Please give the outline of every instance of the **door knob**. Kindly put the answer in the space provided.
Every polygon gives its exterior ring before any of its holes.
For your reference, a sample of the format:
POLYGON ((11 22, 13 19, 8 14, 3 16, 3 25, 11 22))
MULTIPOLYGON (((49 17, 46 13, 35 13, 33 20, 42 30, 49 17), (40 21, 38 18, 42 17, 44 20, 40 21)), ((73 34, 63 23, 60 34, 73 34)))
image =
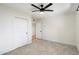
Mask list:
POLYGON ((28 32, 25 33, 28 34, 28 32))
POLYGON ((42 32, 41 30, 40 32, 42 32))

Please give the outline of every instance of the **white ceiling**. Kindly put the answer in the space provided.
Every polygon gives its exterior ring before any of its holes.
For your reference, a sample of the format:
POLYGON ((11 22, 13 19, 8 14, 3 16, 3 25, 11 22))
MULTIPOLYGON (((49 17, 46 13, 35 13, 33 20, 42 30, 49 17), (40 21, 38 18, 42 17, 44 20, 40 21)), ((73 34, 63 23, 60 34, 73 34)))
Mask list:
MULTIPOLYGON (((6 3, 2 4, 4 5, 17 10, 20 11, 25 12, 34 10, 38 10, 30 5, 32 4, 30 3, 6 3)), ((62 10, 62 12, 71 7, 71 5, 74 6, 72 5, 76 5, 78 4, 65 3, 52 3, 54 4, 47 9, 51 9, 56 10, 53 12, 61 12, 62 10)), ((35 5, 40 6, 40 3, 35 3, 35 5)), ((48 4, 49 3, 44 3, 43 2, 44 6, 48 4)))
POLYGON ((30 4, 26 3, 5 3, 2 5, 12 8, 10 9, 14 9, 21 12, 26 12, 31 11, 31 7, 30 4))
MULTIPOLYGON (((11 9, 15 9, 15 10, 25 13, 29 13, 27 12, 31 13, 34 18, 37 17, 45 17, 43 16, 48 15, 52 14, 50 15, 54 14, 58 14, 68 12, 68 13, 72 11, 75 11, 78 4, 64 3, 55 3, 47 9, 55 10, 52 12, 45 12, 45 14, 43 15, 38 14, 41 12, 31 12, 34 10, 38 10, 30 5, 32 4, 30 3, 5 3, 1 5, 3 5, 11 8, 11 9)), ((35 3, 35 5, 40 6, 40 3, 35 3)), ((44 3, 44 6, 48 4, 49 3, 44 3)))

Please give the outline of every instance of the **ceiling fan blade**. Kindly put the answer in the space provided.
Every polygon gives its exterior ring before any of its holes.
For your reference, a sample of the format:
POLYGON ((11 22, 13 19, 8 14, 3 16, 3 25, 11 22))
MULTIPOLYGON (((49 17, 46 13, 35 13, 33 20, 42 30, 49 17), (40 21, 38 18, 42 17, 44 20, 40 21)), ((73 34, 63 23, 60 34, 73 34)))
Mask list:
POLYGON ((41 11, 39 10, 33 10, 35 11, 31 11, 34 12, 41 11))
POLYGON ((40 8, 33 4, 31 4, 32 6, 38 9, 40 9, 40 8))
POLYGON ((54 4, 50 3, 44 7, 44 10, 50 6, 54 4))
POLYGON ((79 5, 76 10, 77 11, 79 11, 79 5))
POLYGON ((43 10, 46 11, 55 11, 53 10, 43 10))

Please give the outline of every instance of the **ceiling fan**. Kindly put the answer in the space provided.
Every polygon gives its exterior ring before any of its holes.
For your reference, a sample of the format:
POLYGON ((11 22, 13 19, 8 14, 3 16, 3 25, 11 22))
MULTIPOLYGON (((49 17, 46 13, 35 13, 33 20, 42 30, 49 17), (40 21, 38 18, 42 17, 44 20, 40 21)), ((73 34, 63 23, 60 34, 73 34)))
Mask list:
POLYGON ((78 6, 76 11, 79 11, 79 4, 78 6))
POLYGON ((40 7, 37 6, 33 4, 30 5, 32 6, 38 9, 39 10, 35 10, 31 12, 37 12, 38 11, 42 12, 47 11, 51 11, 52 12, 54 10, 48 10, 46 9, 52 5, 54 4, 50 3, 44 7, 43 3, 42 5, 41 3, 40 7))

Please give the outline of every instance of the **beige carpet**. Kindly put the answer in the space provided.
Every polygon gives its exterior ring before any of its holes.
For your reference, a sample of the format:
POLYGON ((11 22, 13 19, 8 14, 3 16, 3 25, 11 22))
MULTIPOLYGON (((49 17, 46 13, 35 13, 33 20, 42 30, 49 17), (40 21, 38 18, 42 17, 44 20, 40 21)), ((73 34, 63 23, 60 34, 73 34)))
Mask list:
POLYGON ((31 44, 27 45, 24 46, 16 49, 10 52, 3 54, 6 55, 77 55, 78 53, 77 48, 74 46, 64 44, 53 42, 48 41, 44 40, 37 40, 31 44))

